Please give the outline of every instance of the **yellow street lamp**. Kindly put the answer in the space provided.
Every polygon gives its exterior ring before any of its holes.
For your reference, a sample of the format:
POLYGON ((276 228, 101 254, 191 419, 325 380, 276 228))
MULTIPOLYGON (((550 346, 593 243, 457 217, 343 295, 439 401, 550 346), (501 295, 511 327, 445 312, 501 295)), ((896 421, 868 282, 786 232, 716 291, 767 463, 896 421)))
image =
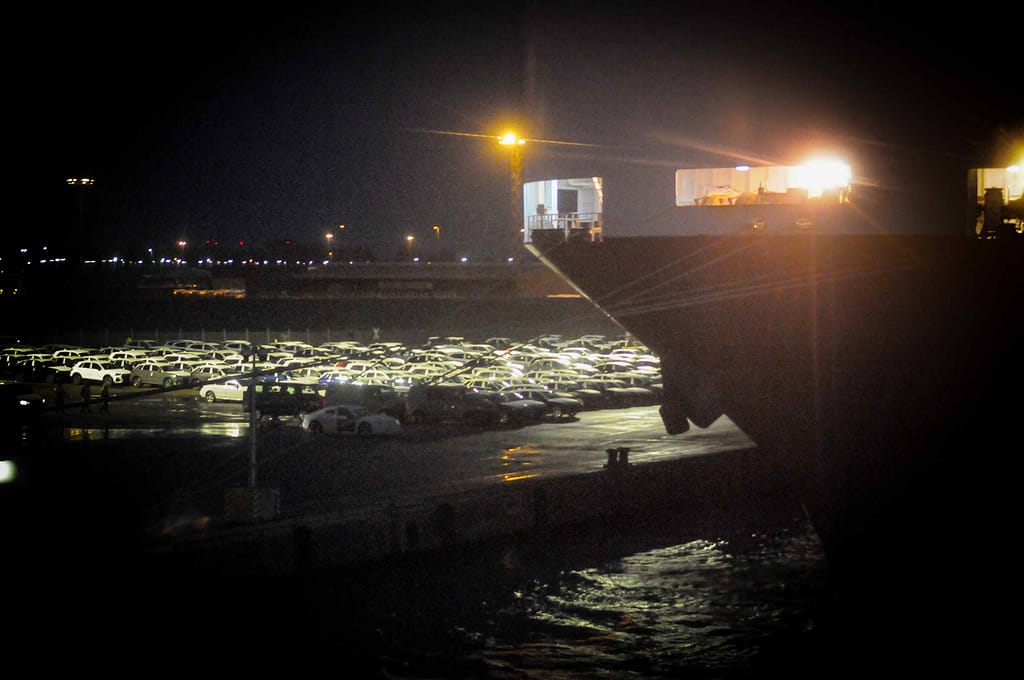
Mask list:
MULTIPOLYGON (((508 132, 499 138, 499 144, 508 147, 510 152, 510 164, 512 187, 513 193, 517 195, 521 188, 522 166, 522 146, 525 145, 526 140, 517 136, 513 132, 508 132)), ((516 211, 518 214, 518 205, 516 211)))
POLYGON ((332 241, 334 237, 333 232, 326 232, 325 236, 327 243, 327 251, 329 261, 333 262, 333 256, 332 241))
POLYGON ((440 225, 433 225, 432 229, 434 230, 436 240, 439 240, 440 236, 441 229, 440 225))
POLYGON ((511 225, 512 251, 514 255, 518 253, 520 236, 522 228, 521 222, 522 198, 522 148, 527 140, 519 137, 514 132, 507 132, 499 138, 499 144, 508 147, 510 154, 510 176, 511 180, 510 193, 511 211, 510 209, 511 225))
POLYGON ((406 237, 407 251, 407 255, 410 260, 412 259, 412 248, 413 242, 415 238, 413 235, 407 235, 406 237))

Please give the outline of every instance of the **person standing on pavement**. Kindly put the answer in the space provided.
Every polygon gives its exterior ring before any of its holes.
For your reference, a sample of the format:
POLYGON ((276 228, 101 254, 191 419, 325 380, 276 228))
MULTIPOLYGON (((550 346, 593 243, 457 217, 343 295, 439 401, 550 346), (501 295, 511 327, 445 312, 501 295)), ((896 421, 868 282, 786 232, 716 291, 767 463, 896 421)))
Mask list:
POLYGON ((89 383, 84 383, 80 391, 81 401, 81 412, 91 412, 91 387, 89 383))
POLYGON ((101 388, 100 394, 101 400, 100 412, 108 412, 109 403, 110 395, 110 389, 108 383, 104 382, 101 388))
POLYGON ((64 391, 59 381, 57 381, 54 388, 55 406, 57 413, 64 414, 64 391))

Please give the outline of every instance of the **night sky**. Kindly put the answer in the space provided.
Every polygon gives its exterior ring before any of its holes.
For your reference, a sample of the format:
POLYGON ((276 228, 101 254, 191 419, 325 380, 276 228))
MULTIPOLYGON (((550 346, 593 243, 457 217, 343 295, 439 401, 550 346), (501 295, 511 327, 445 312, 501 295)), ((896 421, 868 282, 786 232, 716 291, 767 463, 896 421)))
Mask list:
POLYGON ((822 147, 847 156, 859 183, 889 187, 897 200, 924 201, 940 220, 962 215, 964 170, 1008 164, 1020 152, 1024 117, 1022 36, 1008 33, 1016 18, 1009 3, 988 3, 966 15, 816 8, 808 3, 515 3, 442 3, 441 8, 380 2, 341 8, 296 10, 290 7, 183 3, 143 11, 80 6, 57 10, 23 9, 8 26, 29 39, 7 45, 15 124, 8 128, 18 163, 8 186, 11 198, 27 201, 18 235, 73 239, 65 177, 88 174, 98 181, 86 196, 93 224, 87 237, 120 247, 172 249, 175 240, 319 240, 330 227, 345 223, 345 238, 386 258, 402 250, 406 233, 425 240, 436 223, 450 249, 477 258, 494 256, 508 222, 509 158, 494 141, 436 131, 497 135, 510 126, 529 138, 586 143, 591 146, 532 144, 525 148, 524 180, 600 174, 606 181, 606 228, 626 231, 672 209, 674 169, 752 163, 789 164, 822 147))

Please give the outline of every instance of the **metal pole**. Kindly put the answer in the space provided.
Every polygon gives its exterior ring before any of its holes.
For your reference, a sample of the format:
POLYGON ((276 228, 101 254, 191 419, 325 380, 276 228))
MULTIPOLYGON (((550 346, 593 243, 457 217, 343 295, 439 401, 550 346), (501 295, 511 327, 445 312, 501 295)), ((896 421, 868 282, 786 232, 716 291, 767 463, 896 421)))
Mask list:
POLYGON ((520 250, 522 246, 520 231, 522 220, 522 145, 516 144, 510 148, 511 202, 512 254, 517 264, 520 259, 520 250))
POLYGON ((249 388, 250 400, 250 452, 249 475, 249 484, 250 488, 255 489, 257 485, 257 474, 256 441, 257 424, 256 413, 256 396, 255 385, 257 373, 256 364, 256 349, 254 344, 251 348, 252 370, 252 375, 249 388))

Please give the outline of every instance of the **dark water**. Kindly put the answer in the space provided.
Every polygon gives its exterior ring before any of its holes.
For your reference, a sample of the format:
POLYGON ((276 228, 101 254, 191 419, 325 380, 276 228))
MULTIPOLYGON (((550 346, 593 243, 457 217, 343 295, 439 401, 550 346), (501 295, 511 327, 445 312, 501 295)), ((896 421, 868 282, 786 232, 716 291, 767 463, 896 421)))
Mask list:
POLYGON ((679 678, 838 677, 846 657, 835 654, 837 607, 822 546, 800 503, 790 498, 739 499, 735 507, 706 506, 685 516, 610 517, 602 522, 356 567, 307 572, 297 563, 294 573, 283 579, 246 581, 233 575, 229 563, 218 574, 150 564, 144 568, 111 545, 82 539, 82 527, 102 521, 96 510, 101 501, 82 492, 74 508, 61 509, 41 544, 24 547, 44 553, 43 566, 18 586, 27 606, 8 617, 28 639, 54 652, 46 661, 52 668, 134 668, 152 670, 288 671, 302 677, 328 669, 353 678, 679 678), (129 659, 144 659, 138 668, 129 659))
MULTIPOLYGON (((610 515, 600 522, 356 567, 307 572, 297 563, 294 574, 282 579, 246 581, 233 575, 229 563, 219 573, 193 572, 176 564, 144 567, 120 553, 117 535, 98 541, 96 527, 119 516, 123 505, 105 497, 106 447, 91 454, 88 472, 75 473, 74 459, 61 449, 51 453, 67 474, 62 492, 47 493, 49 512, 33 501, 16 507, 39 509, 46 521, 19 552, 41 556, 27 580, 8 589, 27 596, 26 608, 13 617, 29 639, 62 651, 47 660, 54 668, 103 667, 126 664, 130 653, 146 660, 144 668, 250 670, 286 669, 304 676, 316 669, 337 669, 357 678, 674 678, 837 677, 847 657, 836 654, 838 608, 821 543, 798 500, 778 493, 691 508, 685 514, 632 517, 610 515)), ((166 455, 185 456, 171 446, 166 455)))
POLYGON ((829 599, 819 546, 805 527, 795 524, 751 531, 745 535, 726 533, 635 553, 582 568, 567 570, 548 581, 532 581, 494 614, 484 654, 493 677, 579 677, 602 670, 624 677, 677 677, 681 675, 734 674, 773 669, 794 669, 809 663, 816 653, 818 619, 829 599))
POLYGON ((797 505, 699 519, 688 528, 668 517, 626 525, 584 528, 539 540, 507 541, 363 569, 333 571, 232 593, 223 601, 216 627, 192 620, 188 635, 232 640, 231 649, 245 649, 249 633, 260 636, 271 628, 274 646, 259 651, 265 661, 290 659, 297 663, 324 663, 358 673, 357 677, 473 678, 741 678, 783 673, 791 677, 829 675, 834 609, 823 552, 815 532, 797 505))

